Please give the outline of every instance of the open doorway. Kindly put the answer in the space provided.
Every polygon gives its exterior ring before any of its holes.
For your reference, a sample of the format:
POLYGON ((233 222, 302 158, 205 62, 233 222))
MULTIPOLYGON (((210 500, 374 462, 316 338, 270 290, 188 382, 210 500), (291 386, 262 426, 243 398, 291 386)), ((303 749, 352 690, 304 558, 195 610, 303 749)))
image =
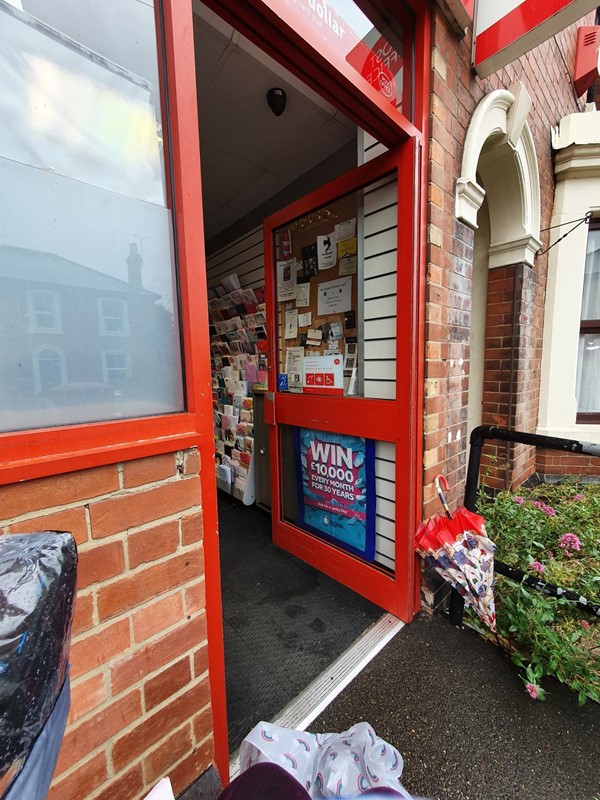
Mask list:
POLYGON ((234 751, 250 727, 261 719, 272 719, 383 614, 381 609, 299 560, 279 550, 271 543, 271 505, 270 456, 263 409, 267 364, 261 344, 264 339, 264 248, 262 222, 266 217, 357 165, 365 146, 356 125, 199 2, 194 4, 194 20, 208 287, 214 313, 211 319, 213 346, 213 379, 227 693, 230 751, 234 751), (221 315, 220 298, 233 295, 241 327, 230 328, 231 314, 221 315), (266 96, 274 89, 276 102, 286 101, 283 113, 276 115, 266 96), (252 355, 250 375, 239 369, 239 356, 252 355))

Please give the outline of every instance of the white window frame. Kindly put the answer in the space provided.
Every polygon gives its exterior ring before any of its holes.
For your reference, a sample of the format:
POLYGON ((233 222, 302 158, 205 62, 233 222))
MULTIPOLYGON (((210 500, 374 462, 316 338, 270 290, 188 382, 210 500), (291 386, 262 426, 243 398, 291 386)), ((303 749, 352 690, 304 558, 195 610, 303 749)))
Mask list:
POLYGON ((53 291, 45 290, 29 289, 27 292, 27 298, 29 321, 29 328, 31 333, 62 333, 62 323, 60 311, 60 306, 58 294, 53 291), (41 297, 50 298, 52 302, 52 312, 43 312, 35 308, 35 297, 41 297), (53 318, 53 323, 51 327, 39 325, 38 316, 40 313, 51 313, 53 318))
POLYGON ((600 177, 600 112, 583 112, 562 118, 558 129, 553 134, 553 145, 556 151, 555 166, 556 181, 555 202, 550 226, 557 226, 551 232, 550 244, 556 243, 549 251, 543 341, 539 417, 537 430, 539 434, 600 443, 600 424, 577 422, 577 409, 576 386, 583 288, 589 229, 585 223, 576 227, 569 223, 579 220, 591 211, 594 217, 600 216, 598 188, 600 177), (562 241, 558 241, 570 228, 574 228, 562 241))
POLYGON ((103 382, 106 384, 113 385, 110 376, 110 371, 116 368, 110 367, 107 362, 109 356, 114 356, 116 355, 124 357, 124 367, 120 368, 125 370, 125 379, 131 378, 131 354, 125 351, 109 350, 102 350, 102 362, 103 382))
POLYGON ((129 336, 128 304, 123 298, 107 297, 100 297, 98 300, 99 324, 99 331, 101 336, 129 336), (121 307, 123 312, 121 316, 117 317, 113 315, 107 315, 104 310, 104 302, 118 303, 121 307), (123 325, 121 330, 117 331, 106 329, 106 319, 122 319, 123 325))

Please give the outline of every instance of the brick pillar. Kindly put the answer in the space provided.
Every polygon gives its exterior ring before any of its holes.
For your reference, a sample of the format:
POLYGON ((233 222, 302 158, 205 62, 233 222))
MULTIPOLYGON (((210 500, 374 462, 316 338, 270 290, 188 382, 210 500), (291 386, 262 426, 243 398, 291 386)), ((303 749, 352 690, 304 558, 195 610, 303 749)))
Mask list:
MULTIPOLYGON (((489 270, 486 316, 483 404, 482 424, 534 432, 537 416, 537 387, 539 383, 539 347, 533 330, 535 277, 530 267, 521 263, 489 270)), ((487 473, 486 484, 493 488, 502 489, 520 483, 535 471, 535 450, 530 447, 499 442, 486 444, 481 464, 487 473)))

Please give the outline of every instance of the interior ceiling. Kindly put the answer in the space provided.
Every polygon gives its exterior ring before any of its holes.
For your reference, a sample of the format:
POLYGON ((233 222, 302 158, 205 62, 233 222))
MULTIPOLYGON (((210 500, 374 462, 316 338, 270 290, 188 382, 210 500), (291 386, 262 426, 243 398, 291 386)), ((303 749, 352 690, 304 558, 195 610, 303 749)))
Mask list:
POLYGON ((224 230, 336 152, 356 136, 356 126, 343 115, 200 3, 194 0, 194 21, 205 233, 207 240, 224 230), (283 88, 288 96, 284 113, 277 118, 270 109, 266 99, 267 90, 274 87, 283 88))

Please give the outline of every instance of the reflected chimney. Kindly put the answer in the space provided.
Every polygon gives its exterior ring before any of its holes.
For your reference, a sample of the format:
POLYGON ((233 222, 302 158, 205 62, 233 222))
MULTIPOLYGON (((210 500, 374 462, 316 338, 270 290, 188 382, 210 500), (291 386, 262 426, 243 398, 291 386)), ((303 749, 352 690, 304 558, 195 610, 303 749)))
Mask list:
POLYGON ((128 282, 132 288, 142 289, 142 259, 137 249, 137 243, 134 242, 129 244, 130 251, 126 261, 128 269, 128 282))

